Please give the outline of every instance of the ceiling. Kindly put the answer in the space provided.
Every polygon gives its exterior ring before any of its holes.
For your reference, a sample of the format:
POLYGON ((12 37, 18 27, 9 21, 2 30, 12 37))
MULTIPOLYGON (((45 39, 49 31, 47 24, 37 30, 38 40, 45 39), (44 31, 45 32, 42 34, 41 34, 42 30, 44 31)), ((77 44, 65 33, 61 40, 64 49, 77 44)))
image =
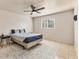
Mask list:
POLYGON ((43 5, 41 4, 45 1, 43 0, 0 0, 0 9, 8 10, 9 11, 22 12, 25 10, 23 9, 28 9, 28 8, 31 4, 35 5, 39 4, 37 5, 43 5))
MULTIPOLYGON (((45 10, 41 11, 42 13, 40 15, 51 13, 53 12, 51 11, 61 10, 59 9, 63 9, 67 8, 65 9, 69 8, 73 8, 74 2, 73 4, 74 0, 0 0, 0 9, 9 11, 18 13, 23 14, 28 14, 26 13, 28 12, 24 13, 24 10, 29 10, 30 8, 28 7, 32 4, 36 6, 38 9, 38 7, 41 8, 39 7, 44 6, 45 8, 45 10)), ((34 16, 39 15, 35 13, 34 16)))

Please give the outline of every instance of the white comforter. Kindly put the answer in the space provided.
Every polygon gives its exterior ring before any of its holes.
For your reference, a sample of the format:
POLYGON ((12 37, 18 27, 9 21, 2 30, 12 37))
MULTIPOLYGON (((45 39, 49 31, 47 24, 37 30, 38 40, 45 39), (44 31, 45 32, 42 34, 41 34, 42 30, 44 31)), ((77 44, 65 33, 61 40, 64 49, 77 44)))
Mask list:
POLYGON ((20 41, 24 41, 25 38, 35 36, 41 35, 42 34, 32 33, 14 33, 16 34, 11 34, 11 35, 14 39, 18 39, 20 41))

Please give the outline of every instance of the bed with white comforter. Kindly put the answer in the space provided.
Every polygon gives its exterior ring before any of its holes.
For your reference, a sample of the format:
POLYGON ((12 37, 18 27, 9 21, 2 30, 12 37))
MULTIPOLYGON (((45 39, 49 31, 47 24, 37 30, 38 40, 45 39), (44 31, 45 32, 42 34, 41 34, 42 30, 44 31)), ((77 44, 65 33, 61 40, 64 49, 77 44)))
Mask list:
POLYGON ((18 33, 11 34, 12 40, 13 41, 21 45, 22 46, 24 46, 26 48, 31 48, 32 46, 36 46, 35 45, 40 43, 41 40, 42 42, 42 34, 32 33, 23 33, 25 32, 21 33, 18 32, 18 33))

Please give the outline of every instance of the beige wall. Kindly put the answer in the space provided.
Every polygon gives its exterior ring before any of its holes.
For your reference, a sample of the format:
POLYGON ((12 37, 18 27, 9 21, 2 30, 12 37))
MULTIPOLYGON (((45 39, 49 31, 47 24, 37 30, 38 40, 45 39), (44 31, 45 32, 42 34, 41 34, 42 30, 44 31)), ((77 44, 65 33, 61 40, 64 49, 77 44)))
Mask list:
POLYGON ((74 23, 73 19, 74 11, 73 10, 69 10, 69 11, 62 12, 50 15, 46 16, 44 16, 33 18, 33 24, 34 28, 33 31, 38 33, 42 33, 44 37, 44 39, 55 41, 63 42, 64 43, 73 44, 74 38, 74 23), (46 19, 52 18, 53 16, 55 19, 56 24, 55 25, 55 29, 41 29, 41 20, 46 19))
POLYGON ((10 12, 4 10, 0 10, 0 34, 3 33, 7 34, 8 32, 9 34, 9 30, 12 29, 20 29, 25 28, 28 32, 32 31, 32 19, 27 15, 21 15, 16 13, 10 12))

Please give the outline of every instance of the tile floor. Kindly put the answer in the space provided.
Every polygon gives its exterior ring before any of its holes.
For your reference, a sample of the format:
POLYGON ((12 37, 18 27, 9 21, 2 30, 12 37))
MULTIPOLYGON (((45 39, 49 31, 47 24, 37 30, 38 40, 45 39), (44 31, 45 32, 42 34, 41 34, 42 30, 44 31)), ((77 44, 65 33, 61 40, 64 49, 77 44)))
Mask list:
POLYGON ((27 58, 27 59, 33 59, 34 58, 34 59, 77 59, 77 57, 76 57, 76 53, 73 45, 68 45, 68 44, 62 44, 63 43, 53 42, 53 41, 47 41, 47 40, 44 40, 41 42, 41 45, 36 47, 37 48, 31 49, 30 51, 25 50, 21 49, 21 47, 14 45, 13 46, 8 46, 8 47, 0 48, 0 59, 21 59, 22 58, 22 59, 26 59, 27 58), (11 54, 10 52, 12 52, 11 54), (39 55, 37 55, 38 53, 39 55), (21 56, 19 56, 20 54, 21 56), (3 56, 3 55, 5 55, 3 56), (37 56, 36 55, 37 55, 37 56), (5 56, 5 57, 4 57, 5 56), (41 57, 40 57, 41 56, 41 57))
POLYGON ((65 44, 56 42, 48 41, 45 40, 41 42, 50 46, 56 46, 53 48, 57 48, 57 52, 55 58, 56 59, 77 59, 76 53, 75 49, 73 45, 65 44))

